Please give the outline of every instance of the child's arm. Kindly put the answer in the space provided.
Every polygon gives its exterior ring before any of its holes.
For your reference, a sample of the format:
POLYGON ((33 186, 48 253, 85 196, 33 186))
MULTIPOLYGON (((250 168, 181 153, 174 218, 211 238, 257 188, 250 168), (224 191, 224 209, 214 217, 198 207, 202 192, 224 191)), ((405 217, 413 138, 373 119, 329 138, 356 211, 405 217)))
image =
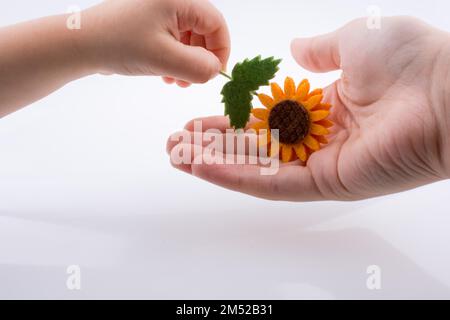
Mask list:
POLYGON ((84 57, 84 53, 77 47, 77 33, 69 31, 65 26, 66 20, 65 16, 55 16, 0 29, 0 117, 12 112, 43 97, 71 81, 91 73, 93 68, 84 57))
POLYGON ((51 93, 71 81, 95 73, 131 75, 152 75, 163 76, 183 82, 203 83, 215 76, 226 64, 229 54, 229 34, 224 18, 207 0, 108 0, 81 13, 81 30, 71 30, 67 28, 68 15, 49 17, 0 29, 0 118, 51 93))

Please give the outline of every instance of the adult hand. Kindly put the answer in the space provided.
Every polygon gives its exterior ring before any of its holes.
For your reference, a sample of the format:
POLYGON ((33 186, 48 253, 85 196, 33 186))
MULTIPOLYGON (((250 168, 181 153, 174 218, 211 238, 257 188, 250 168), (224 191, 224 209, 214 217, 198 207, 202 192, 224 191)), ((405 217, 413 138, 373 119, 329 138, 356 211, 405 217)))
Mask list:
MULTIPOLYGON (((357 20, 330 34, 307 39, 295 39, 292 44, 292 52, 296 60, 302 67, 315 72, 326 72, 339 69, 343 70, 342 77, 324 90, 324 100, 333 104, 331 120, 336 123, 329 138, 330 144, 311 156, 305 168, 296 163, 282 166, 275 176, 262 176, 258 165, 219 165, 197 164, 176 166, 193 175, 229 189, 272 200, 306 201, 317 200, 357 200, 399 192, 450 177, 449 137, 449 93, 446 89, 449 82, 450 39, 448 34, 433 28, 413 18, 400 17, 395 18, 383 18, 381 30, 368 30, 365 19, 357 20)), ((225 117, 202 118, 203 130, 211 128, 227 129, 228 121, 225 117)), ((168 145, 169 152, 178 145, 170 139, 168 145)), ((185 129, 192 131, 194 126, 191 122, 185 129)))

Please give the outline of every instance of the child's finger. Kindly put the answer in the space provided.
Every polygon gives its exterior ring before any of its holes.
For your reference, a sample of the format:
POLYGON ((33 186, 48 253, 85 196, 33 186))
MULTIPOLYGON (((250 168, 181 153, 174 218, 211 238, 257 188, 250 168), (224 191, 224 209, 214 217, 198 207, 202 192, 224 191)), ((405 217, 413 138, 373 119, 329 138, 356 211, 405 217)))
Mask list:
POLYGON ((204 37, 204 47, 218 58, 222 65, 222 69, 225 69, 230 53, 230 38, 228 28, 225 20, 221 13, 208 1, 193 0, 185 3, 189 4, 183 8, 179 8, 178 17, 178 21, 180 32, 185 32, 191 30, 196 34, 204 37))
POLYGON ((162 77, 163 81, 168 84, 171 84, 175 83, 176 80, 174 78, 168 77, 162 77))
POLYGON ((206 45, 204 36, 200 35, 194 33, 194 34, 191 35, 190 41, 190 45, 193 46, 203 47, 206 48, 206 45))
POLYGON ((189 45, 191 42, 191 31, 185 31, 187 32, 182 32, 180 35, 180 41, 184 44, 189 45))
POLYGON ((230 44, 229 46, 230 38, 228 33, 228 29, 226 29, 226 32, 221 30, 217 30, 217 31, 211 34, 205 36, 205 40, 206 48, 210 51, 214 53, 219 59, 222 65, 222 70, 227 70, 227 65, 230 53, 230 44), (228 43, 228 45, 224 44, 228 43))
POLYGON ((171 77, 187 82, 196 83, 204 83, 208 81, 219 73, 222 67, 220 61, 215 55, 204 48, 186 45, 174 39, 168 39, 162 48, 165 53, 160 68, 171 77))
POLYGON ((179 87, 183 88, 187 88, 191 86, 191 83, 181 80, 177 80, 171 77, 162 77, 163 81, 168 84, 172 84, 176 83, 179 87))
POLYGON ((181 80, 177 80, 176 83, 179 87, 183 88, 187 88, 191 86, 191 83, 181 80))

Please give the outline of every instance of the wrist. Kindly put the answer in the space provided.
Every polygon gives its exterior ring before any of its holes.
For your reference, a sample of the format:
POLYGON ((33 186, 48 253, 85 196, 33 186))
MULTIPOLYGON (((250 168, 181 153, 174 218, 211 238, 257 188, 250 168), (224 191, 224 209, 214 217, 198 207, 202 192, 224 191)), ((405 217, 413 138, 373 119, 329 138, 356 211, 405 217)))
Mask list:
POLYGON ((61 17, 64 21, 66 39, 68 40, 68 44, 73 52, 74 63, 80 71, 86 75, 90 75, 102 72, 101 61, 101 54, 98 49, 101 45, 98 43, 97 28, 90 23, 86 10, 78 13, 62 15, 61 17), (79 18, 79 24, 74 20, 79 18))
POLYGON ((83 32, 80 31, 83 29, 70 29, 68 23, 70 15, 60 15, 46 18, 47 22, 43 23, 48 30, 46 33, 47 45, 52 47, 53 51, 53 62, 61 65, 62 70, 65 70, 67 76, 68 80, 74 80, 95 73, 93 65, 89 59, 84 47, 83 32))
MULTIPOLYGON (((121 26, 114 17, 113 12, 108 12, 109 8, 109 2, 105 2, 80 12, 81 28, 73 33, 76 45, 84 62, 84 66, 93 74, 106 74, 121 73, 117 65, 125 61, 123 54, 126 45, 126 41, 120 41, 123 37, 121 26)), ((133 32, 126 34, 127 39, 133 37, 133 32)))

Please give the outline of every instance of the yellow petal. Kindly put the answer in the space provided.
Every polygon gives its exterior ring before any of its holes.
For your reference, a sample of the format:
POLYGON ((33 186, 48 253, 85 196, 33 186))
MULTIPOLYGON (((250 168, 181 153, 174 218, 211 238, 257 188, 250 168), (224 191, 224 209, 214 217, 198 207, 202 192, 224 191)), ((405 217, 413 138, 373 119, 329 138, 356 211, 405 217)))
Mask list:
POLYGON ((262 122, 258 122, 252 125, 251 124, 251 129, 253 129, 257 131, 261 130, 262 129, 268 129, 268 123, 264 121, 262 122))
POLYGON ((318 136, 313 136, 319 143, 323 144, 327 144, 329 143, 327 139, 326 138, 326 137, 320 135, 318 136))
POLYGON ((252 114, 257 118, 261 120, 265 121, 267 120, 269 115, 269 111, 267 109, 255 108, 257 109, 252 109, 252 114))
POLYGON ((323 120, 329 116, 330 112, 331 111, 322 110, 318 110, 320 111, 315 111, 310 113, 310 118, 312 122, 314 122, 318 121, 323 120))
POLYGON ((310 94, 309 92, 308 98, 313 97, 311 96, 319 95, 323 94, 323 89, 319 89, 321 88, 313 90, 310 94))
POLYGON ((291 99, 295 96, 296 92, 295 83, 293 79, 289 77, 288 76, 285 80, 284 89, 285 87, 285 95, 287 99, 291 99))
POLYGON ((258 97, 260 101, 264 106, 270 110, 271 109, 274 107, 274 101, 270 96, 263 94, 259 94, 258 97))
POLYGON ((318 124, 326 128, 330 128, 334 126, 334 123, 329 120, 325 119, 323 120, 317 121, 316 124, 318 124))
POLYGON ((275 103, 278 103, 285 99, 285 96, 282 89, 281 88, 277 83, 272 83, 271 85, 271 89, 273 97, 275 101, 275 103))
POLYGON ((304 106, 309 110, 313 109, 315 107, 320 103, 323 98, 323 95, 315 95, 308 99, 307 102, 304 103, 304 106))
POLYGON ((332 106, 330 105, 332 104, 325 103, 321 103, 319 104, 311 110, 330 110, 332 106))
POLYGON ((326 135, 330 134, 329 133, 328 129, 320 125, 316 124, 311 124, 310 131, 312 134, 321 136, 326 135))
POLYGON ((309 135, 304 139, 303 143, 309 148, 314 151, 318 151, 320 149, 320 145, 318 141, 310 135, 309 135))
POLYGON ((307 155, 305 148, 303 144, 299 144, 294 148, 297 156, 301 161, 306 162, 308 156, 307 155))
POLYGON ((290 162, 292 158, 293 152, 293 150, 291 146, 287 145, 283 145, 282 148, 282 162, 290 162))
POLYGON ((300 104, 303 100, 304 101, 308 94, 310 89, 310 85, 308 80, 304 79, 299 85, 297 89, 296 95, 296 99, 300 104))

